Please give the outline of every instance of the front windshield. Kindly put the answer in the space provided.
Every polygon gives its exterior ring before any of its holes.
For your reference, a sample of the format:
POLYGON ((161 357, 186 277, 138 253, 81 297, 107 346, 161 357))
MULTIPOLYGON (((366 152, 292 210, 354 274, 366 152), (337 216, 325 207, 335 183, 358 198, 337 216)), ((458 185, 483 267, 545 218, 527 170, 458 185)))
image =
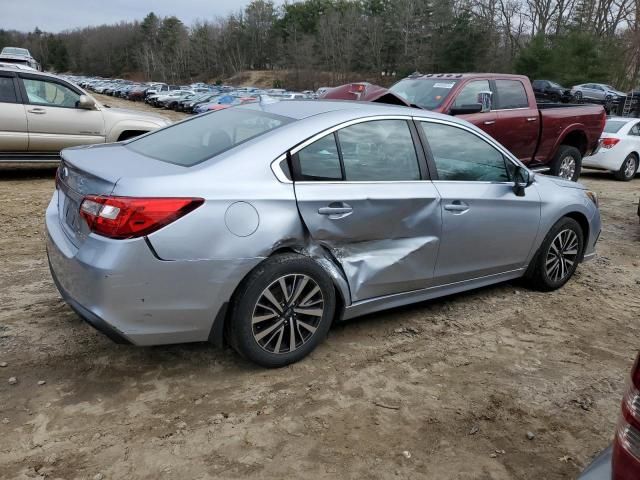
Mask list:
POLYGON ((402 80, 391 87, 390 91, 406 100, 411 104, 429 110, 437 108, 442 104, 458 81, 456 80, 433 78, 426 79, 422 78, 416 79, 406 79, 402 80))
POLYGON ((554 87, 555 88, 563 88, 557 83, 553 82, 549 82, 550 86, 554 87))

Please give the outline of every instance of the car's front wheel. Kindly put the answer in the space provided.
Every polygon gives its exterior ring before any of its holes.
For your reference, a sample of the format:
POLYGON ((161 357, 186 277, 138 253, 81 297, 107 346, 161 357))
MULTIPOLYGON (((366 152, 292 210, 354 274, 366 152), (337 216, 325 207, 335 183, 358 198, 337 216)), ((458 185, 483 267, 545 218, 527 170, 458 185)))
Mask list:
POLYGON ((312 351, 325 337, 331 325, 335 309, 335 291, 331 279, 317 263, 305 256, 296 254, 282 254, 268 259, 251 272, 239 287, 232 302, 227 334, 229 342, 242 356, 264 367, 280 367, 300 360, 312 351))
POLYGON ((532 286, 538 290, 549 291, 562 287, 573 275, 582 256, 584 241, 584 235, 581 227, 577 221, 572 218, 564 217, 557 222, 548 233, 538 251, 534 257, 526 275, 532 286))
POLYGON ((632 153, 626 157, 626 158, 618 171, 614 173, 616 179, 622 181, 628 181, 632 180, 635 176, 637 172, 638 168, 638 159, 635 154, 632 153))

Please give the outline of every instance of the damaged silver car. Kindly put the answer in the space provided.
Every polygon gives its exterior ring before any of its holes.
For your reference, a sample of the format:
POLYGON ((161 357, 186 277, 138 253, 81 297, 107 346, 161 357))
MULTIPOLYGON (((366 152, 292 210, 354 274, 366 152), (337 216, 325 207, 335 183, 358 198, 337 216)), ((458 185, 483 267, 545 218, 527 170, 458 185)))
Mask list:
POLYGON ((47 247, 52 276, 64 299, 81 317, 116 341, 144 345, 200 341, 228 342, 247 359, 267 367, 280 367, 305 357, 325 338, 332 322, 525 276, 536 289, 553 290, 567 282, 580 262, 592 258, 601 228, 596 196, 577 183, 532 173, 487 134, 459 119, 410 108, 359 102, 298 101, 256 103, 205 114, 124 143, 64 149, 54 194, 46 213, 47 247))

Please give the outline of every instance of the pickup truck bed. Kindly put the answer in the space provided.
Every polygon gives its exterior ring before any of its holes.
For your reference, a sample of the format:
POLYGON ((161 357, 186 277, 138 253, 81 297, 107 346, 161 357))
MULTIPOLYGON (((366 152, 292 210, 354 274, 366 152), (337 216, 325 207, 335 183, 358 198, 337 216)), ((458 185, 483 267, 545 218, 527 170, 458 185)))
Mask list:
POLYGON ((532 168, 547 169, 553 174, 575 181, 579 178, 582 158, 596 148, 606 121, 606 114, 602 106, 547 103, 537 104, 530 81, 524 76, 501 74, 438 74, 434 75, 414 75, 400 81, 388 89, 367 83, 346 84, 327 91, 322 98, 381 102, 411 106, 459 116, 487 132, 507 148, 526 165, 532 168))

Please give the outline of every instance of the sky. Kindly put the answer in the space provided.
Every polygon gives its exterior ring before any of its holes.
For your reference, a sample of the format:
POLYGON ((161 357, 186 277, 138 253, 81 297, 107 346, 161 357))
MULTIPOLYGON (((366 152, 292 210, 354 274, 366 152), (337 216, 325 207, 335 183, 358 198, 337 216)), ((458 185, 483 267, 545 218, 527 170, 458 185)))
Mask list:
POLYGON ((160 16, 175 15, 188 25, 198 19, 210 19, 243 9, 251 0, 0 0, 0 29, 26 31, 33 31, 37 26, 41 30, 54 33, 78 27, 116 23, 123 20, 141 20, 151 11, 160 16))

